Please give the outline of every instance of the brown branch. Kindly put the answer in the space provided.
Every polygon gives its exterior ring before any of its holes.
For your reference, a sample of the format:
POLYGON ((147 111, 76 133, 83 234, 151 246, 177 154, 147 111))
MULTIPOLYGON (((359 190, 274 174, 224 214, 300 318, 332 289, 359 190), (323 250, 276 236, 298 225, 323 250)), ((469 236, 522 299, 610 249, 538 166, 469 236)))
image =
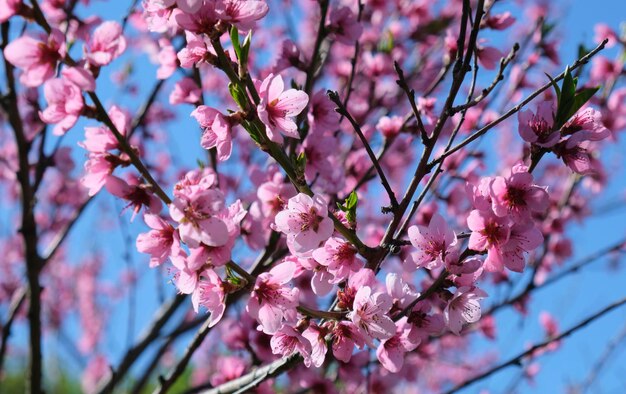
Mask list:
MULTIPOLYGON (((433 167, 442 160, 458 151, 483 135, 488 131, 519 111, 543 92, 553 86, 551 82, 545 84, 531 94, 521 102, 497 119, 491 122, 480 129, 458 144, 429 163, 429 167, 433 167)), ((585 64, 596 54, 603 49, 608 41, 608 39, 606 39, 589 53, 575 61, 569 68, 570 70, 574 70, 585 64)), ((564 71, 554 78, 555 83, 562 80, 565 74, 564 71)))
MULTIPOLYGON (((17 173, 17 177, 21 191, 21 200, 22 214, 20 232, 24 240, 24 253, 27 273, 29 304, 28 312, 29 330, 29 369, 28 392, 39 394, 42 390, 42 354, 41 343, 42 337, 41 312, 41 291, 39 280, 41 258, 37 250, 38 240, 37 228, 34 213, 36 201, 29 174, 30 168, 28 155, 31 147, 31 142, 27 140, 24 130, 18 107, 15 78, 13 65, 4 56, 4 62, 8 91, 2 104, 7 113, 8 119, 14 133, 18 154, 19 167, 17 173)), ((2 52, 9 43, 9 22, 4 22, 1 27, 2 41, 2 52)))
POLYGON ((538 350, 543 348, 550 344, 561 340, 567 337, 609 312, 625 304, 626 302, 626 297, 620 300, 611 304, 580 322, 557 336, 540 343, 536 344, 525 351, 517 355, 506 361, 501 363, 482 373, 456 386, 452 389, 444 393, 447 394, 451 394, 460 390, 488 377, 497 372, 510 366, 521 365, 524 358, 530 356, 538 350))
POLYGON ((337 106, 336 111, 347 119, 353 127, 359 138, 363 144, 373 165, 378 173, 382 184, 386 191, 390 200, 392 211, 395 211, 398 205, 398 202, 392 189, 377 158, 370 145, 363 133, 359 125, 349 112, 342 102, 337 92, 329 90, 327 92, 329 97, 337 106))

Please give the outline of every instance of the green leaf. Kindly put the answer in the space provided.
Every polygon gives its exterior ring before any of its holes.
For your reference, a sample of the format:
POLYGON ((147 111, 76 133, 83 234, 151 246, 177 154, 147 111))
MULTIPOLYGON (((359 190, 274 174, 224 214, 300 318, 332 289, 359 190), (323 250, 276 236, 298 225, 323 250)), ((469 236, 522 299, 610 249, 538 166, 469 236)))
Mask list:
POLYGON ((241 49, 239 41, 239 33, 237 28, 233 25, 231 28, 230 32, 230 36, 234 51, 235 51, 237 58, 240 62, 241 60, 241 49))
POLYGON ((250 30, 246 36, 243 42, 243 44, 241 48, 241 55, 239 58, 240 62, 243 66, 247 66, 249 52, 251 44, 252 34, 252 30, 250 30))
POLYGON ((579 93, 577 93, 569 110, 565 117, 565 122, 571 118, 578 110, 601 88, 599 87, 595 87, 591 88, 586 88, 582 89, 579 93))
POLYGON ((296 157, 295 162, 296 169, 300 174, 304 174, 305 169, 307 160, 305 152, 302 152, 296 157))
POLYGON ((354 191, 353 190, 347 198, 345 202, 347 208, 350 209, 356 208, 358 201, 358 196, 356 192, 354 191))
POLYGON ((560 128, 568 119, 567 114, 570 113, 576 94, 576 89, 577 79, 572 77, 570 70, 568 65, 565 71, 563 82, 561 88, 561 93, 556 115, 555 120, 555 127, 560 128))
POLYGON ((561 91, 558 85, 554 79, 547 73, 544 73, 550 80, 553 87, 556 93, 557 99, 557 103, 560 103, 561 99, 561 91))
POLYGON ((245 92, 242 92, 238 85, 231 83, 229 83, 228 88, 229 86, 229 91, 234 100, 240 108, 244 109, 245 107, 246 100, 245 99, 245 92))

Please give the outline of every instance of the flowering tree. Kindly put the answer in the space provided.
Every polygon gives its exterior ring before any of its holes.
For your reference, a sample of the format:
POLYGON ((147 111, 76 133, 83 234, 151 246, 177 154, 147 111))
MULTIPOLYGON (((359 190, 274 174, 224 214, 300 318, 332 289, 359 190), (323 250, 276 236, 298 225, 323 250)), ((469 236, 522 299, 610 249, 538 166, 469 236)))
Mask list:
MULTIPOLYGON (((513 387, 538 373, 540 356, 560 350, 563 339, 626 302, 626 298, 606 300, 583 320, 563 328, 557 312, 539 317, 546 337, 509 358, 470 347, 485 338, 493 340, 502 323, 498 312, 511 308, 526 317, 537 292, 607 256, 626 251, 624 238, 579 260, 573 250, 583 239, 574 230, 603 210, 591 203, 611 193, 610 184, 623 168, 622 156, 608 162, 626 127, 626 87, 622 86, 626 37, 608 25, 597 25, 595 43, 584 42, 576 59, 561 59, 558 49, 562 41, 550 2, 314 0, 132 0, 124 17, 109 21, 98 17, 96 0, 0 0, 3 71, 0 123, 0 186, 3 190, 0 293, 1 326, 0 383, 11 375, 11 361, 26 353, 29 392, 40 393, 50 381, 49 342, 58 340, 82 368, 83 392, 168 392, 176 385, 185 392, 233 393, 238 392, 455 392, 513 365, 522 367, 513 387), (116 247, 96 242, 106 232, 122 232, 126 250, 115 257, 116 247), (162 304, 137 338, 134 324, 155 298, 162 304), (106 348, 117 342, 125 322, 130 336, 126 350, 114 357, 106 348), (100 195, 111 195, 125 206, 91 203, 100 195), (76 234, 70 230, 91 218, 95 224, 76 234), (114 310, 128 300, 127 322, 114 310), (149 270, 157 273, 157 283, 145 284, 149 270), (610 46, 617 54, 614 60, 601 52, 610 46), (23 347, 14 335, 21 330, 27 338, 23 347)), ((600 365, 572 388, 583 389, 592 384, 600 365)))

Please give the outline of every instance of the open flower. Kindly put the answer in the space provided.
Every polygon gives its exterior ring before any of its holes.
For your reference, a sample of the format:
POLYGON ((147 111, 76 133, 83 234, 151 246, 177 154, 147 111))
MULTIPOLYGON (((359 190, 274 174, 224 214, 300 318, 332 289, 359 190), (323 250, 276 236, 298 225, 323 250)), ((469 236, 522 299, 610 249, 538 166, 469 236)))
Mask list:
POLYGON ((394 323, 387 315, 392 305, 392 300, 386 293, 380 292, 372 293, 371 287, 367 286, 363 286, 358 289, 354 299, 353 310, 348 314, 348 318, 351 319, 367 343, 373 347, 373 338, 382 340, 391 338, 396 333, 396 327, 394 323))
POLYGON ((447 224, 444 219, 440 214, 436 213, 432 217, 428 227, 422 226, 413 226, 409 227, 408 232, 410 243, 419 250, 411 256, 413 261, 417 267, 425 267, 429 269, 439 268, 450 254, 453 253, 457 240, 456 234, 447 224))
POLYGON ((231 127, 228 119, 217 110, 208 106, 200 105, 191 114, 198 122, 203 129, 203 134, 201 140, 201 146, 206 149, 217 148, 217 159, 221 161, 227 160, 230 157, 232 149, 231 127))
POLYGON ((464 324, 473 323, 478 322, 481 316, 481 309, 479 300, 487 296, 485 292, 478 288, 460 287, 457 291, 444 310, 443 314, 445 322, 450 330, 455 334, 459 335, 462 329, 464 324))
POLYGON ((260 322, 260 327, 264 333, 272 335, 280 330, 285 320, 293 321, 297 315, 295 308, 298 304, 299 292, 299 288, 292 288, 287 285, 294 275, 296 268, 295 263, 288 260, 272 268, 269 272, 262 273, 258 276, 246 308, 251 317, 255 318, 260 322))
POLYGON ((328 215, 327 203, 323 197, 317 194, 312 197, 302 193, 288 200, 287 208, 277 214, 275 220, 276 230, 287 235, 287 241, 290 251, 295 254, 301 254, 313 250, 332 235, 334 227, 332 221, 328 215))
POLYGON ((260 85, 259 90, 261 100, 257 108, 258 114, 261 120, 266 126, 266 131, 269 139, 280 144, 283 140, 281 133, 289 137, 296 138, 300 138, 297 130, 297 126, 295 122, 292 118, 298 115, 306 106, 308 102, 308 96, 305 92, 294 89, 284 90, 284 83, 282 77, 279 75, 270 74, 260 85))
POLYGON ((123 34, 121 25, 114 21, 106 21, 96 28, 85 48, 86 57, 89 62, 96 66, 103 66, 108 64, 121 55, 125 50, 127 45, 126 40, 123 34))

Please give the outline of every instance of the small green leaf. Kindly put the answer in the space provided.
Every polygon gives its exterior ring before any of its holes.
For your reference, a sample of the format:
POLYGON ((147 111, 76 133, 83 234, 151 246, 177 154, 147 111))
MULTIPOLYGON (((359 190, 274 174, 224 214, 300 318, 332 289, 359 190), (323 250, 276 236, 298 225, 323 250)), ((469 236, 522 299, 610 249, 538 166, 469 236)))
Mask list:
POLYGON ((561 91, 558 85, 554 79, 547 73, 544 74, 549 78, 554 89, 556 93, 557 99, 557 103, 560 103, 561 98, 561 91))
POLYGON ((237 28, 233 25, 231 28, 230 32, 230 36, 233 47, 238 60, 241 61, 241 49, 239 41, 239 33, 237 28))
POLYGON ((599 87, 595 87, 591 88, 586 88, 582 89, 579 93, 577 93, 569 110, 565 117, 565 121, 569 120, 573 115, 575 115, 578 110, 601 88, 599 87))
POLYGON ((229 91, 234 100, 240 108, 244 109, 245 107, 246 100, 245 99, 245 92, 242 92, 238 85, 231 83, 229 83, 228 88, 229 86, 229 91))
POLYGON ((348 209, 351 209, 356 208, 358 201, 358 196, 356 192, 354 191, 352 191, 348 197, 345 202, 348 209))
POLYGON ((250 30, 246 36, 243 42, 243 44, 241 48, 241 55, 239 58, 241 64, 245 66, 247 66, 249 52, 251 44, 252 35, 252 31, 250 30))
POLYGON ((576 94, 576 89, 577 79, 572 77, 570 70, 568 65, 565 71, 563 82, 561 88, 561 93, 556 115, 555 120, 555 126, 559 128, 568 120, 567 115, 570 111, 574 102, 576 94))

